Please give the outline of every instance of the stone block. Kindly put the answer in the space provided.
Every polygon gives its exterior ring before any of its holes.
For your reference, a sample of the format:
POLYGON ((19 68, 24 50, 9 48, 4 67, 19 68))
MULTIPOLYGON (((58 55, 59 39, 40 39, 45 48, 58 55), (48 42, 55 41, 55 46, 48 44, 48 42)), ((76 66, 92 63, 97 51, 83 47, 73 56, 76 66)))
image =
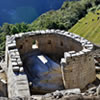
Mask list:
POLYGON ((51 33, 50 30, 46 30, 45 32, 47 33, 51 33))
POLYGON ((19 36, 19 34, 15 34, 15 38, 18 38, 19 36))
POLYGON ((15 55, 14 58, 19 59, 20 59, 20 56, 19 55, 15 55))
POLYGON ((55 31, 56 30, 52 29, 51 28, 50 33, 55 33, 55 31))
POLYGON ((43 30, 39 31, 42 33, 40 34, 44 34, 47 33, 43 30))
POLYGON ((71 57, 70 53, 66 52, 64 54, 64 58, 71 57))
POLYGON ((11 56, 15 56, 16 55, 15 52, 9 52, 11 56))
POLYGON ((29 88, 27 84, 21 84, 17 86, 17 89, 20 90, 28 90, 29 88))
POLYGON ((85 53, 83 51, 79 51, 79 54, 82 55, 85 53))
POLYGON ((35 31, 36 34, 41 34, 41 31, 37 31, 39 30, 35 31))
POLYGON ((14 48, 16 49, 12 49, 8 51, 10 52, 18 52, 18 49, 14 48))
POLYGON ((61 30, 58 29, 54 31, 57 33, 61 31, 61 30))
POLYGON ((71 54, 71 57, 73 57, 77 56, 76 52, 75 54, 71 54))
POLYGON ((17 81, 23 81, 21 80, 27 81, 27 76, 25 75, 21 75, 17 76, 17 81))
POLYGON ((24 68, 22 67, 21 66, 19 71, 21 72, 24 72, 24 68))
POLYGON ((14 53, 16 54, 14 55, 19 56, 20 55, 18 51, 14 53))
POLYGON ((19 70, 19 66, 14 66, 13 69, 14 72, 18 72, 19 70))
POLYGON ((93 44, 85 44, 85 48, 88 49, 92 50, 93 48, 93 44))
POLYGON ((4 83, 5 84, 7 84, 7 82, 3 79, 0 80, 0 81, 4 83))
POLYGON ((86 49, 81 50, 85 53, 91 52, 91 50, 87 49, 86 49))
POLYGON ((17 62, 11 62, 12 64, 12 66, 14 66, 18 65, 17 62))
MULTIPOLYGON (((22 80, 17 80, 16 84, 17 82, 17 85, 29 84, 28 83, 25 79, 24 81, 22 80)), ((20 74, 20 73, 19 72, 19 74, 20 74)))
POLYGON ((65 32, 62 34, 66 35, 70 32, 65 32))
POLYGON ((17 63, 20 67, 21 66, 23 65, 22 62, 22 61, 17 61, 17 63))
POLYGON ((17 59, 11 59, 11 62, 17 62, 17 59))
POLYGON ((8 44, 8 49, 10 50, 11 49, 15 49, 16 47, 16 43, 11 43, 13 44, 8 44))
POLYGON ((22 37, 24 34, 25 33, 19 33, 19 37, 22 37))
POLYGON ((33 31, 30 33, 26 32, 29 36, 33 36, 36 35, 35 31, 33 31))
POLYGON ((70 51, 67 53, 71 54, 75 54, 75 51, 70 51))

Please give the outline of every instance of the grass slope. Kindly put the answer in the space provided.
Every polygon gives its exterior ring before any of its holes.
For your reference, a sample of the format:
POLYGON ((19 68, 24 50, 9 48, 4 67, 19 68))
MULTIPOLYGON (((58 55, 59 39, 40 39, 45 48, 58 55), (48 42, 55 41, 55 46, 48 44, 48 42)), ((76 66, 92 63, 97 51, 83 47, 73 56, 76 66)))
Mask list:
POLYGON ((90 12, 84 17, 75 24, 69 31, 70 32, 76 33, 77 34, 85 38, 94 43, 98 45, 100 45, 100 10, 95 12, 93 13, 94 12, 90 12))

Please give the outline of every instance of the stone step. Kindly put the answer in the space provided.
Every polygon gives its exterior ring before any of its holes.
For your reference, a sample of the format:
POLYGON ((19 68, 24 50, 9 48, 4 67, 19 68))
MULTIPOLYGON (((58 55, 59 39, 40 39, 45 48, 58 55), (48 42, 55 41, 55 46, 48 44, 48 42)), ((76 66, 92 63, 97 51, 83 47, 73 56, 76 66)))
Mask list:
POLYGON ((28 84, 24 85, 26 84, 22 85, 17 85, 18 90, 24 90, 22 89, 28 90, 30 88, 26 85, 28 84))
POLYGON ((20 75, 18 76, 17 77, 17 85, 18 95, 21 96, 30 96, 30 94, 28 82, 26 75, 20 75))
POLYGON ((29 90, 25 89, 21 90, 20 88, 19 92, 18 90, 19 96, 24 96, 22 97, 26 96, 24 97, 29 96, 30 96, 29 90))

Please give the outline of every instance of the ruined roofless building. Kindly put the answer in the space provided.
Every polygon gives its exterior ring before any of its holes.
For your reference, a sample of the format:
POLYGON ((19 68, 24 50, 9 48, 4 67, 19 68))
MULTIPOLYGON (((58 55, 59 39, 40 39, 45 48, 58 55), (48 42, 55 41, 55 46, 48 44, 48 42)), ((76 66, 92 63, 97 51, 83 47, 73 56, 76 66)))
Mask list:
MULTIPOLYGON (((93 49, 94 47, 92 43, 85 39, 79 36, 72 33, 67 32, 59 30, 55 30, 51 29, 53 30, 47 30, 35 31, 23 33, 16 34, 11 36, 6 36, 6 43, 5 58, 5 62, 6 66, 3 68, 5 71, 7 75, 8 95, 8 97, 12 97, 21 96, 21 97, 26 96, 30 96, 30 91, 32 91, 30 87, 30 85, 35 84, 30 81, 29 77, 34 74, 35 70, 33 73, 29 73, 26 71, 30 69, 27 68, 26 70, 25 62, 27 62, 28 61, 24 59, 31 55, 38 50, 44 54, 45 55, 46 55, 58 64, 60 65, 61 77, 64 88, 64 89, 77 88, 83 89, 84 88, 90 83, 94 81, 96 78, 95 67, 93 53, 93 49)), ((45 59, 42 61, 45 63, 39 65, 41 65, 41 66, 46 64, 45 59)), ((42 69, 44 68, 43 66, 42 69)))

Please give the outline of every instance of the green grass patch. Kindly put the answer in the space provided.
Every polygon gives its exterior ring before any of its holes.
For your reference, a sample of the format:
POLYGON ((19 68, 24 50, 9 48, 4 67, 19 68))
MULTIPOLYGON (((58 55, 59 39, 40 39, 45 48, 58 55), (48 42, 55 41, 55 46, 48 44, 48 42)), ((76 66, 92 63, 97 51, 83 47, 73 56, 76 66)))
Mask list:
POLYGON ((100 45, 100 10, 98 11, 97 11, 93 13, 94 12, 89 12, 86 16, 77 22, 69 31, 70 32, 76 33, 77 34, 85 38, 94 43, 98 45, 100 45))

